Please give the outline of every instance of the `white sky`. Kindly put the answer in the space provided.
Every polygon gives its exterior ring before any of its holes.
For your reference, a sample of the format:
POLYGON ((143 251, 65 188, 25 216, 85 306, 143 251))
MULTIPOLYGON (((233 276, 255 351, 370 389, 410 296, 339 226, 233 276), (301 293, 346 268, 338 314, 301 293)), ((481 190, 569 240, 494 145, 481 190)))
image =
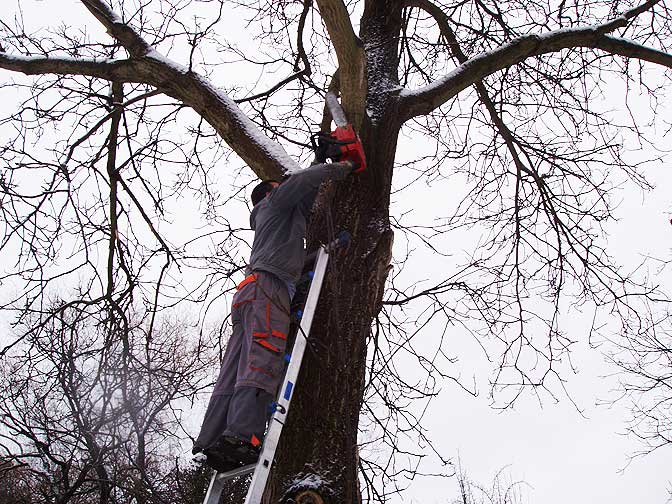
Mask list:
MULTIPOLYGON (((601 356, 582 343, 577 345, 573 355, 580 374, 568 377, 568 389, 585 416, 580 415, 569 401, 564 398, 558 405, 545 400, 542 408, 531 398, 520 400, 515 409, 499 412, 488 407, 487 391, 481 387, 480 397, 473 398, 447 383, 441 394, 434 402, 427 417, 431 435, 445 456, 459 457, 468 477, 480 484, 488 486, 496 472, 506 466, 511 480, 523 480, 529 485, 521 488, 524 503, 547 504, 585 504, 599 502, 614 504, 662 504, 666 502, 672 479, 672 446, 628 463, 628 456, 642 448, 635 440, 622 435, 627 403, 619 403, 610 407, 596 405, 597 399, 608 399, 615 382, 601 356)), ((634 191, 618 210, 623 220, 611 229, 610 243, 621 251, 626 261, 634 257, 632 244, 642 244, 637 250, 642 253, 651 252, 668 257, 672 246, 672 226, 668 223, 672 206, 672 175, 666 167, 651 175, 658 187, 644 200, 634 191)), ((397 503, 445 504, 457 497, 458 488, 454 480, 421 478, 412 483, 403 496, 392 499, 397 503)), ((65 3, 72 5, 72 15, 87 17, 84 9, 71 2, 29 0, 23 3, 26 13, 37 6, 44 19, 49 19, 65 3)), ((487 377, 488 369, 478 369, 478 363, 472 373, 487 377)), ((585 330, 581 317, 577 317, 577 330, 585 330)), ((91 28, 99 30, 92 19, 91 28)))
MULTIPOLYGON (((666 503, 672 488, 672 445, 631 461, 630 456, 641 450, 643 445, 624 435, 629 404, 627 400, 612 404, 618 379, 599 352, 589 349, 585 339, 592 314, 573 312, 571 325, 562 328, 579 341, 572 353, 572 361, 578 371, 577 375, 565 374, 567 388, 580 413, 567 398, 560 397, 559 404, 547 399, 540 403, 528 395, 520 399, 512 410, 498 411, 489 406, 487 378, 491 371, 477 350, 469 350, 470 341, 457 336, 450 353, 462 354, 460 369, 466 382, 474 373, 480 394, 475 399, 448 382, 434 401, 427 416, 430 436, 435 441, 443 454, 458 458, 467 476, 479 485, 489 486, 495 474, 503 468, 509 480, 526 482, 520 487, 521 503, 552 504, 607 502, 611 504, 648 503, 666 503)), ((664 165, 646 173, 657 187, 645 196, 634 190, 623 191, 623 201, 616 212, 621 221, 608 227, 610 249, 626 266, 636 264, 642 255, 669 257, 672 246, 672 227, 669 222, 672 211, 672 172, 664 165)), ((411 483, 409 490, 392 502, 400 503, 433 504, 450 502, 459 492, 456 482, 430 478, 422 478, 411 483)), ((670 274, 658 280, 664 285, 672 286, 670 274)), ((413 207, 414 201, 405 201, 404 206, 413 207)), ((427 470, 439 467, 426 464, 423 468, 427 470)))

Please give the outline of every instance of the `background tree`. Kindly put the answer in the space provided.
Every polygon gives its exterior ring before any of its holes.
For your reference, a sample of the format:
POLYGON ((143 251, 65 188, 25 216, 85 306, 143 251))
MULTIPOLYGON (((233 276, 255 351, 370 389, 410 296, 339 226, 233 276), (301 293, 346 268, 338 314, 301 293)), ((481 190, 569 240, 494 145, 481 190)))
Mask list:
POLYGON ((399 465, 391 455, 407 451, 403 441, 410 431, 425 441, 420 415, 407 401, 433 397, 439 379, 452 376, 449 332, 464 326, 494 362, 493 398, 506 407, 527 389, 553 396, 563 392, 563 374, 572 370, 566 356, 577 339, 563 330, 568 308, 588 307, 596 310, 592 335, 613 330, 603 320, 619 320, 621 342, 644 330, 648 308, 669 298, 643 276, 622 270, 609 252, 603 228, 613 217, 615 190, 626 182, 646 189, 645 167, 657 159, 634 158, 627 147, 646 144, 670 75, 649 68, 671 68, 669 11, 665 1, 516 2, 393 0, 344 3, 340 0, 238 3, 173 1, 142 2, 81 0, 111 38, 81 24, 32 32, 19 10, 13 20, 4 18, 0 68, 37 77, 27 81, 14 76, 3 86, 25 91, 23 103, 1 123, 5 136, 2 180, 3 252, 19 258, 3 279, 16 293, 2 305, 28 327, 4 349, 6 354, 71 306, 102 305, 124 324, 132 306, 141 306, 149 320, 169 306, 197 303, 204 318, 245 258, 243 226, 221 204, 234 208, 250 175, 239 171, 225 197, 214 188, 223 166, 242 169, 236 155, 260 178, 276 178, 308 158, 304 142, 315 125, 330 129, 322 98, 327 88, 339 91, 347 114, 362 138, 370 167, 363 176, 325 187, 313 212, 308 243, 311 248, 338 229, 348 229, 355 237, 348 251, 332 262, 301 380, 295 403, 265 500, 272 503, 310 492, 326 502, 360 502, 359 469, 364 468, 365 498, 383 500, 403 476, 417 473, 417 464, 399 465), (651 111, 638 110, 620 123, 603 101, 616 77, 623 83, 622 104, 627 109, 633 91, 649 93, 651 111), (399 245, 395 266, 423 257, 418 247, 442 258, 420 274, 426 281, 408 280, 398 267, 390 280, 393 228, 399 245), (242 10, 261 45, 257 54, 228 43, 235 33, 230 5, 242 10), (415 222, 399 191, 444 181, 428 208, 417 205, 415 222), (206 232, 172 233, 166 226, 186 213, 188 197, 202 204, 203 220, 187 221, 187 229, 213 224, 206 232), (358 426, 367 428, 365 443, 390 446, 390 458, 365 459, 358 449, 358 426), (262 69, 254 83, 225 72, 230 61, 262 69), (56 304, 44 302, 56 286, 72 285, 74 277, 86 283, 56 304), (411 358, 423 374, 407 370, 411 358), (416 149, 402 148, 408 135, 416 149), (415 338, 425 326, 422 345, 415 338))
POLYGON ((11 504, 30 504, 36 495, 40 495, 37 491, 37 487, 31 474, 27 469, 14 466, 12 463, 2 460, 0 463, 0 474, 2 477, 0 480, 0 497, 2 501, 11 504))
POLYGON ((472 481, 467 475, 461 466, 457 476, 460 492, 460 496, 452 502, 455 504, 514 504, 525 502, 526 487, 525 482, 519 481, 513 481, 511 477, 507 472, 505 468, 500 469, 495 475, 489 486, 481 485, 472 481))
POLYGON ((633 455, 641 456, 672 444, 672 339, 670 331, 670 313, 649 314, 641 321, 641 325, 629 332, 628 337, 614 341, 609 358, 622 371, 619 376, 621 384, 618 400, 628 401, 630 409, 630 417, 628 422, 627 431, 637 437, 642 443, 641 450, 633 455))
POLYGON ((176 470, 185 415, 201 385, 206 371, 217 362, 185 323, 163 324, 155 329, 154 339, 147 340, 146 324, 133 324, 125 336, 118 332, 99 337, 99 331, 109 327, 108 313, 94 305, 86 309, 63 309, 38 329, 27 321, 31 329, 24 348, 10 352, 1 370, 0 401, 0 438, 4 472, 16 479, 23 474, 22 486, 17 487, 26 502, 75 503, 175 502, 174 497, 194 494, 187 482, 199 476, 193 469, 176 470))

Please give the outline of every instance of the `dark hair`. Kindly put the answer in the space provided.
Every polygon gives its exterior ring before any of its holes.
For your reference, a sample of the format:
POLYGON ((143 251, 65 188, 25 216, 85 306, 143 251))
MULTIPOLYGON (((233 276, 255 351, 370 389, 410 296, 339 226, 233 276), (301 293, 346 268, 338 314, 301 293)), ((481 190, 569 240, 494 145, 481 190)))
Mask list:
POLYGON ((267 193, 271 191, 274 188, 272 184, 272 179, 267 181, 263 181, 258 184, 253 190, 251 194, 251 200, 254 207, 262 200, 263 200, 267 193))

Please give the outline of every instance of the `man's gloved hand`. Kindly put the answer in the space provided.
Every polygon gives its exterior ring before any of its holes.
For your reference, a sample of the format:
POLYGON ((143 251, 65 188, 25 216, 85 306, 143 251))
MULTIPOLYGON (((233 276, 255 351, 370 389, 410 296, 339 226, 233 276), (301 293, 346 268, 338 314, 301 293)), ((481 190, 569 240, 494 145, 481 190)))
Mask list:
POLYGON ((347 161, 351 166, 352 173, 358 173, 361 167, 361 163, 357 161, 353 160, 349 160, 347 161))
POLYGON ((333 162, 338 162, 340 159, 342 154, 340 145, 330 142, 325 137, 324 139, 320 137, 317 142, 317 146, 315 150, 315 160, 320 163, 325 163, 329 158, 333 162))
POLYGON ((337 144, 328 143, 326 147, 326 157, 332 160, 332 162, 336 162, 340 161, 342 154, 341 146, 337 144))
POLYGON ((315 158, 314 163, 326 163, 328 158, 334 163, 345 161, 352 165, 352 173, 360 173, 364 171, 366 167, 366 163, 361 143, 352 130, 352 126, 348 125, 348 129, 338 127, 336 132, 343 130, 346 134, 346 140, 338 140, 338 135, 325 133, 316 133, 311 136, 311 141, 315 154, 315 158))

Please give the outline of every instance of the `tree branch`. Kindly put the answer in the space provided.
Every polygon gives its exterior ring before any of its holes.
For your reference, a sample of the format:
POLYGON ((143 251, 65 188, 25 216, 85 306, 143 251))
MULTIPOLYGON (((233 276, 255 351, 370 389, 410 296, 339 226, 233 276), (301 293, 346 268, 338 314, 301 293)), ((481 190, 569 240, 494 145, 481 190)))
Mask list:
POLYGON ((595 42, 594 47, 609 53, 616 55, 638 59, 670 68, 672 68, 672 54, 649 47, 644 46, 630 40, 618 37, 608 35, 604 35, 595 42))
POLYGON ((312 0, 304 0, 304 5, 303 10, 300 16, 297 31, 297 54, 293 69, 297 72, 299 71, 299 61, 303 62, 304 73, 309 76, 312 72, 310 62, 303 43, 303 36, 305 28, 305 24, 312 5, 312 0))
POLYGON ((118 237, 118 181, 116 161, 119 132, 119 125, 121 120, 123 108, 120 106, 124 97, 123 82, 112 82, 112 88, 113 106, 111 126, 107 142, 108 153, 107 154, 107 172, 109 179, 110 189, 109 198, 109 229, 106 296, 111 299, 114 292, 114 273, 115 269, 114 264, 116 244, 118 237))
MULTIPOLYGON (((530 170, 525 167, 516 148, 517 140, 498 112, 483 81, 479 81, 474 84, 480 99, 486 108, 497 130, 503 139, 511 155, 516 167, 516 195, 514 203, 516 210, 516 216, 518 216, 519 200, 518 193, 521 176, 523 172, 532 174, 530 170)), ((435 19, 443 36, 448 44, 453 54, 461 65, 469 60, 462 50, 456 36, 449 23, 449 19, 443 10, 428 0, 407 0, 406 7, 417 7, 426 11, 435 19)), ((518 257, 518 250, 520 239, 520 219, 516 218, 515 246, 516 250, 516 257, 518 257)), ((534 179, 541 182, 538 176, 534 179)), ((515 288, 518 289, 518 281, 515 288)))
POLYGON ((145 83, 188 105, 207 120, 227 143, 261 179, 278 179, 286 171, 298 168, 297 163, 289 157, 281 146, 264 135, 229 96, 203 77, 152 51, 140 59, 104 60, 15 56, 0 52, 0 68, 32 75, 52 74, 61 75, 81 75, 99 78, 110 81, 122 81, 132 83, 145 83))
POLYGON ((278 90, 285 86, 287 84, 304 76, 310 75, 308 70, 301 70, 291 75, 280 81, 273 86, 267 90, 248 97, 237 99, 234 102, 238 104, 257 100, 261 98, 269 97, 278 90))
POLYGON ((358 130, 364 113, 366 93, 366 64, 363 46, 361 42, 354 32, 348 11, 342 0, 317 0, 321 16, 326 26, 338 59, 341 97, 342 106, 351 121, 358 130))
POLYGON ((233 150, 242 158, 261 179, 279 179, 285 171, 298 169, 297 163, 289 157, 281 146, 264 135, 230 97, 203 77, 159 54, 134 30, 129 26, 102 0, 81 0, 87 9, 105 26, 109 34, 125 47, 132 57, 127 60, 86 60, 67 58, 54 58, 10 56, 0 49, 0 68, 30 74, 86 75, 112 81, 144 83, 155 87, 164 93, 188 105, 208 121, 233 150))
MULTIPOLYGON (((497 111, 495 104, 491 98, 483 81, 479 81, 474 84, 480 99, 485 106, 496 128, 504 140, 517 169, 518 177, 523 172, 533 175, 538 183, 542 183, 538 176, 525 167, 516 149, 516 144, 518 143, 513 134, 497 111)), ((455 34, 450 25, 448 17, 442 9, 428 0, 407 0, 404 6, 419 8, 430 14, 436 21, 442 35, 449 46, 455 58, 462 64, 466 63, 469 60, 462 50, 455 34)))
POLYGON ((600 28, 602 33, 609 33, 618 28, 621 28, 627 26, 628 22, 643 13, 652 8, 652 7, 660 2, 660 0, 648 0, 642 4, 627 11, 616 19, 604 24, 600 28))
POLYGON ((116 14, 107 4, 99 0, 81 0, 86 7, 105 27, 109 35, 118 41, 129 53, 133 57, 140 57, 144 56, 152 50, 151 45, 146 42, 141 36, 120 18, 116 14))
MULTIPOLYGON (((543 35, 530 35, 518 38, 499 48, 479 55, 463 62, 454 70, 444 77, 425 87, 415 90, 405 90, 400 93, 401 107, 401 115, 404 121, 419 115, 426 115, 471 85, 475 84, 491 74, 530 58, 567 49, 583 47, 602 50, 610 54, 639 59, 672 68, 672 55, 625 39, 611 36, 605 33, 625 26, 633 16, 633 12, 641 12, 643 5, 604 25, 582 28, 557 30, 543 35)), ((414 0, 408 5, 424 8, 432 4, 419 0, 414 0)), ((659 0, 654 0, 644 4, 650 7, 659 0)))
POLYGON ((30 75, 43 75, 47 74, 66 75, 79 75, 95 77, 110 81, 143 82, 139 77, 138 72, 139 61, 111 59, 102 60, 90 59, 77 59, 65 57, 28 57, 17 55, 10 55, 0 50, 0 68, 30 75))

